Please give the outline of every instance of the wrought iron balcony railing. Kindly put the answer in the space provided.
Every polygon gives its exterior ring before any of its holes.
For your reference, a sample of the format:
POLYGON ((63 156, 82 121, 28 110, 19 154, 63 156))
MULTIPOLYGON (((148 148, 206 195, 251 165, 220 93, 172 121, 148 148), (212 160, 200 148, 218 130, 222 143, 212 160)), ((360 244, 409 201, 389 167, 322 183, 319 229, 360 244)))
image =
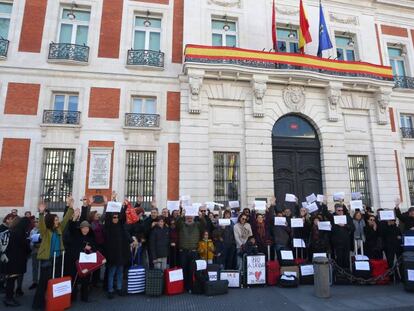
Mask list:
POLYGON ((414 128, 408 127, 401 127, 401 133, 403 138, 414 138, 414 128))
POLYGON ((397 88, 403 88, 410 89, 414 89, 414 79, 413 77, 403 76, 394 76, 395 86, 397 88))
POLYGON ((7 55, 9 44, 9 40, 1 38, 0 39, 0 58, 4 58, 8 56, 7 55))
POLYGON ((48 60, 64 60, 77 62, 82 63, 87 63, 89 58, 89 47, 84 45, 80 45, 67 43, 55 43, 51 42, 49 47, 49 51, 48 60))
POLYGON ((44 110, 43 117, 43 123, 46 124, 56 124, 75 125, 79 125, 80 123, 80 118, 81 112, 77 111, 72 111, 52 110, 44 110))
POLYGON ((125 116, 125 125, 126 127, 147 128, 158 128, 160 124, 160 115, 156 114, 151 114, 131 113, 126 113, 125 116))
POLYGON ((127 65, 140 66, 147 66, 160 68, 164 68, 164 53, 160 51, 146 50, 134 50, 130 49, 132 50, 128 50, 127 61, 127 65))

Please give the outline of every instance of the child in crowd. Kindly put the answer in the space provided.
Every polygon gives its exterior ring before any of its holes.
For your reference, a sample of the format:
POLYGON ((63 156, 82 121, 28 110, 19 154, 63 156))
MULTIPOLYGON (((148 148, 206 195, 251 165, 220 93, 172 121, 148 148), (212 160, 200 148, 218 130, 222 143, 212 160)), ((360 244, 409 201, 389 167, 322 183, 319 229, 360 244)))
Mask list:
POLYGON ((208 231, 204 231, 203 235, 203 239, 199 242, 198 247, 198 251, 200 258, 206 260, 208 264, 212 264, 213 262, 215 248, 213 242, 209 237, 209 233, 208 231))

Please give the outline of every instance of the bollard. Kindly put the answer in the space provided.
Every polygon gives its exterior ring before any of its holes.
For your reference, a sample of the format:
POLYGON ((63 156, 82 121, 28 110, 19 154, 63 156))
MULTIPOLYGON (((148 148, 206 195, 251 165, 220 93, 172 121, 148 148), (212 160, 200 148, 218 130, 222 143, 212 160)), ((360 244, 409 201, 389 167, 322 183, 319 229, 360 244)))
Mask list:
POLYGON ((314 271, 314 293, 316 297, 321 298, 330 298, 330 272, 329 259, 325 257, 316 257, 313 259, 314 271))

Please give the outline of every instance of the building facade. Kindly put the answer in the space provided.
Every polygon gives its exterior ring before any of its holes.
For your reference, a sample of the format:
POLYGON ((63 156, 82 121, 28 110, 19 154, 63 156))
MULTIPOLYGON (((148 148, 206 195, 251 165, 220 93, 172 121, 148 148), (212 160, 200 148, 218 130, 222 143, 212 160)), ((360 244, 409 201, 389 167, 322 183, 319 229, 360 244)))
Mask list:
MULTIPOLYGON (((78 0, 74 1, 22 0, 0 0, 0 137, 1 141, 0 180, 0 215, 14 207, 34 211, 40 199, 45 200, 52 210, 61 211, 67 194, 72 193, 78 203, 82 195, 110 197, 112 190, 134 201, 143 194, 146 208, 154 198, 162 208, 167 200, 176 200, 182 195, 191 195, 193 202, 240 200, 243 206, 250 206, 253 200, 275 195, 279 198, 286 193, 294 193, 301 199, 313 192, 326 194, 331 202, 333 193, 344 192, 348 201, 352 192, 361 192, 365 203, 376 208, 392 207, 396 197, 400 197, 404 208, 414 205, 414 78, 414 4, 410 1, 395 3, 387 0, 345 1, 322 1, 333 48, 324 52, 323 58, 296 54, 299 22, 299 1, 276 0, 278 53, 272 52, 272 0, 78 0)), ((306 55, 316 55, 318 45, 319 1, 309 0, 305 3, 313 41, 306 46, 306 55)))

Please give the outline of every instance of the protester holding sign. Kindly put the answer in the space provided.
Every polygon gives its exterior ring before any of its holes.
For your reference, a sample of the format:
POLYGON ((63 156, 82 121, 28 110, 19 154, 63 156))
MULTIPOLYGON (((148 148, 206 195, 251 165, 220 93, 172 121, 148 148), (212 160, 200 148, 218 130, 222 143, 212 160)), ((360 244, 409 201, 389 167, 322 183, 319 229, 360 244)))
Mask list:
POLYGON ((367 218, 367 224, 364 228, 365 241, 364 248, 366 255, 371 259, 382 259, 383 255, 382 254, 382 240, 379 232, 379 228, 377 224, 375 216, 372 215, 367 218))
MULTIPOLYGON (((270 227, 270 232, 273 242, 274 249, 277 253, 281 250, 287 248, 289 248, 291 244, 291 229, 286 222, 285 226, 281 226, 272 224, 271 229, 270 227)), ((272 220, 274 216, 279 217, 283 217, 283 214, 279 212, 275 214, 274 210, 274 206, 269 207, 269 215, 272 220)))
POLYGON ((361 211, 356 211, 353 216, 353 223, 355 228, 354 233, 354 240, 359 240, 363 242, 365 242, 365 234, 364 229, 366 225, 365 222, 365 220, 363 219, 361 211))
POLYGON ((219 226, 216 230, 219 232, 217 233, 223 240, 224 248, 223 257, 224 265, 225 269, 230 270, 234 269, 236 264, 236 243, 234 229, 234 224, 231 220, 231 210, 224 210, 223 218, 230 221, 230 225, 226 226, 219 226))
POLYGON ((237 264, 239 269, 241 269, 242 265, 241 251, 242 245, 244 245, 247 241, 248 237, 249 237, 253 234, 252 232, 251 225, 246 221, 248 220, 247 216, 243 213, 238 217, 238 221, 237 223, 234 227, 234 235, 236 243, 237 255, 238 253, 237 260, 237 264))
POLYGON ((153 260, 153 264, 155 268, 165 270, 167 267, 167 258, 169 254, 170 246, 170 229, 166 225, 166 217, 162 216, 158 218, 158 222, 156 226, 154 226, 150 235, 149 246, 151 257, 153 260))
MULTIPOLYGON (((257 247, 259 252, 266 254, 267 250, 267 245, 271 244, 272 242, 269 228, 272 226, 269 226, 269 220, 270 216, 268 211, 266 211, 266 215, 261 214, 257 213, 255 209, 251 213, 250 223, 252 230, 254 238, 255 236, 257 247)), ((270 223, 272 222, 270 218, 270 223)))
POLYGON ((331 249, 330 242, 331 231, 320 230, 318 225, 320 221, 324 221, 323 215, 318 215, 314 216, 310 233, 309 244, 309 259, 313 258, 313 253, 331 253, 331 249))
POLYGON ((406 213, 401 213, 401 211, 399 207, 400 202, 397 199, 395 209, 395 213, 398 218, 404 225, 404 229, 405 231, 410 230, 414 228, 414 207, 410 207, 406 213))
POLYGON ((399 257, 402 252, 402 236, 400 228, 396 224, 396 220, 389 220, 385 221, 381 221, 380 230, 383 242, 384 250, 388 263, 389 267, 393 267, 395 256, 399 257))

